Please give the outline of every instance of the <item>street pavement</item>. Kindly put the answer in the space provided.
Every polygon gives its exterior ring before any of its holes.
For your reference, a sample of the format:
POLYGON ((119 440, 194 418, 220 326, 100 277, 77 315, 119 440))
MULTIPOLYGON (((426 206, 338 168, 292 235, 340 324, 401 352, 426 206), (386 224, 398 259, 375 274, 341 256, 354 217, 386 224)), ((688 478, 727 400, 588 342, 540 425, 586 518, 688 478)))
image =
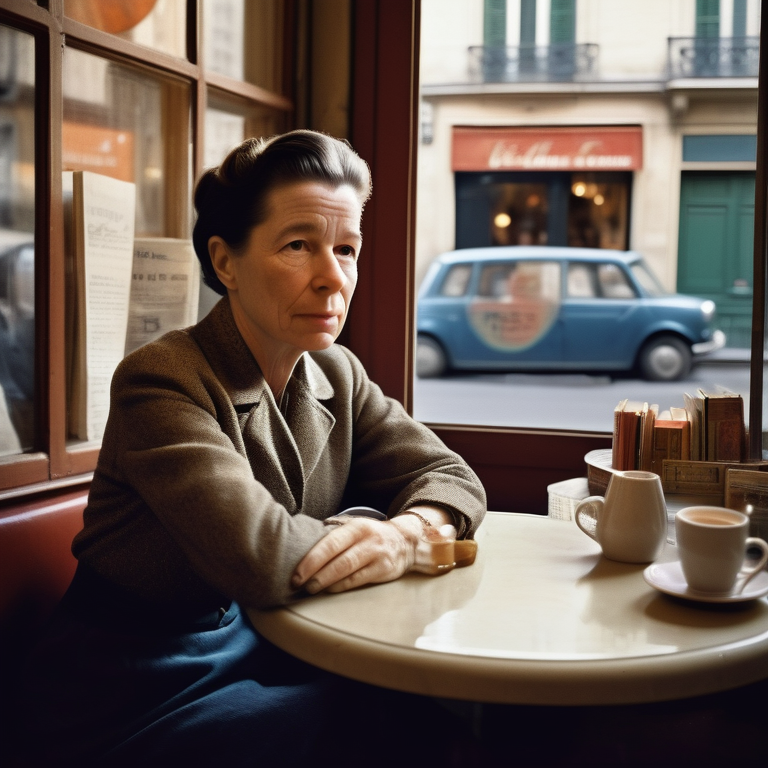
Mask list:
MULTIPOLYGON (((627 376, 613 378, 607 375, 545 373, 541 374, 513 373, 458 374, 439 379, 414 379, 414 415, 418 420, 430 423, 447 423, 607 432, 612 430, 614 406, 624 398, 658 404, 661 410, 674 406, 683 406, 683 392, 693 393, 700 388, 710 392, 722 387, 744 395, 745 415, 749 414, 749 350, 721 350, 716 354, 695 365, 688 378, 678 382, 649 382, 627 376)), ((768 403, 763 395, 763 432, 768 424, 768 403)))

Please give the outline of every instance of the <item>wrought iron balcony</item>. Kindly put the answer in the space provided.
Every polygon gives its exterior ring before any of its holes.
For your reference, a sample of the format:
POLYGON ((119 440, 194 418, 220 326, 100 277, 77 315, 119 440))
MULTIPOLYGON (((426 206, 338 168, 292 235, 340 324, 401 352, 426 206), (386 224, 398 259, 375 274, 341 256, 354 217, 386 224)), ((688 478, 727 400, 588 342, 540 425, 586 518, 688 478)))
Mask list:
POLYGON ((707 38, 668 38, 668 79, 689 78, 748 77, 758 77, 759 37, 707 38))
POLYGON ((507 47, 495 47, 473 46, 469 48, 469 68, 470 76, 474 82, 498 83, 509 82, 557 82, 594 79, 597 72, 598 44, 552 44, 547 46, 526 45, 507 47))

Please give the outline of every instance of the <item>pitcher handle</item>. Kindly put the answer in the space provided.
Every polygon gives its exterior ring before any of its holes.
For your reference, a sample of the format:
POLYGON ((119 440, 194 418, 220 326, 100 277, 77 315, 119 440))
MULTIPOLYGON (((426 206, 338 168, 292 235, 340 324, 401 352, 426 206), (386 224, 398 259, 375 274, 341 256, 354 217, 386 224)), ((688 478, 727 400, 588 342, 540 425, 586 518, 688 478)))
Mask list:
POLYGON ((577 525, 582 531, 597 542, 596 530, 597 520, 598 515, 602 512, 604 504, 604 497, 598 496, 591 496, 584 499, 577 504, 575 511, 574 518, 577 525), (582 515, 592 521, 585 526, 581 519, 582 515))

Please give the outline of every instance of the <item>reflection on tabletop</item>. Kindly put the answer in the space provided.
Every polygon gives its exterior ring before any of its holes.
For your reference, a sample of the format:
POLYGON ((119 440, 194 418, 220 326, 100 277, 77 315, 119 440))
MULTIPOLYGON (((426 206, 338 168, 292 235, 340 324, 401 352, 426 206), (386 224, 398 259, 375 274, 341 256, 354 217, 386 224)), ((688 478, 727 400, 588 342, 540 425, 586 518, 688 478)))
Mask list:
MULTIPOLYGON (((718 610, 665 596, 646 583, 642 576, 645 565, 624 564, 605 559, 596 543, 576 528, 575 523, 532 515, 490 512, 478 533, 479 551, 475 565, 435 577, 408 575, 398 581, 335 595, 320 595, 289 606, 291 613, 318 625, 368 641, 437 652, 504 659, 557 660, 589 660, 655 656, 707 648, 732 639, 739 626, 758 621, 755 631, 768 629, 768 602, 762 600, 718 610)), ((675 548, 667 543, 659 560, 675 559, 675 548)))

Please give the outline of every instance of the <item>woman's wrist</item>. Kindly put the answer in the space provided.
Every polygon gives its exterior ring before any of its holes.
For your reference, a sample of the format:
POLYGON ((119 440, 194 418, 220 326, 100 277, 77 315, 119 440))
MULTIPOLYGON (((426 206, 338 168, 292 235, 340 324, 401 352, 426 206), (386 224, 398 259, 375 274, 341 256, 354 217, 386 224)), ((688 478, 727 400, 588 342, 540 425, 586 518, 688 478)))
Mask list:
POLYGON ((454 546, 456 531, 449 514, 440 508, 421 506, 403 511, 391 520, 407 537, 413 547, 413 563, 409 570, 413 570, 432 575, 446 572, 454 567, 454 546))

